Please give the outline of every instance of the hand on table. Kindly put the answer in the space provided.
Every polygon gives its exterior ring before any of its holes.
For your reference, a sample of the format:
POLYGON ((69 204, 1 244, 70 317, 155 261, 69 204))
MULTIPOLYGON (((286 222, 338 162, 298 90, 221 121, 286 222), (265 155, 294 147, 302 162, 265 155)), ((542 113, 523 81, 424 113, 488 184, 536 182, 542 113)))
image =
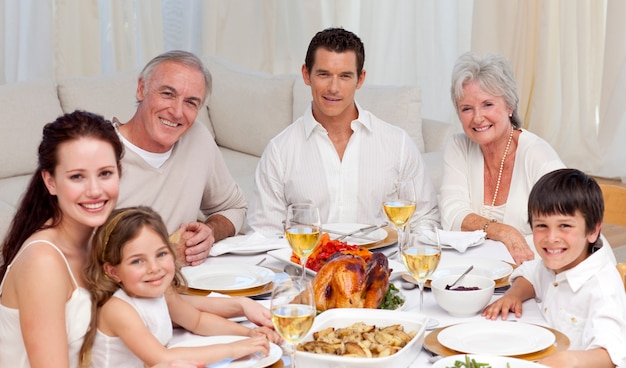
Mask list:
POLYGON ((534 259, 535 255, 528 244, 525 239, 520 232, 516 229, 511 227, 508 236, 504 239, 502 241, 508 250, 516 264, 519 265, 525 261, 534 259))
POLYGON ((208 256, 211 248, 215 240, 212 229, 206 224, 199 222, 192 222, 186 225, 182 224, 178 229, 170 238, 176 248, 178 258, 181 264, 195 266, 203 263, 208 256))
POLYGON ((493 320, 497 319, 500 314, 502 319, 502 320, 506 320, 508 316, 509 312, 513 312, 517 318, 521 318, 522 314, 522 300, 516 296, 505 294, 494 302, 486 307, 481 314, 488 319, 493 320))
POLYGON ((259 328, 255 328, 251 329, 249 336, 251 337, 258 336, 263 336, 271 342, 277 344, 278 346, 282 342, 282 338, 281 337, 273 328, 263 327, 257 327, 259 328))
POLYGON ((263 326, 272 329, 274 328, 271 318, 271 314, 268 308, 249 298, 241 298, 241 306, 243 310, 244 316, 251 322, 259 326, 263 326))

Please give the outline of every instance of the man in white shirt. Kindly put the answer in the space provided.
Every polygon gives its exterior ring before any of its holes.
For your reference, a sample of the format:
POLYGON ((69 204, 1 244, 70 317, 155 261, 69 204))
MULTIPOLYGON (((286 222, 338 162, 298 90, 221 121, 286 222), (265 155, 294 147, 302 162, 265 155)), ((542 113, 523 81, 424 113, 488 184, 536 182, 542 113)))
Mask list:
POLYGON ((283 232, 283 223, 289 203, 312 202, 319 206, 322 223, 356 223, 379 224, 387 220, 381 203, 393 193, 395 182, 400 179, 414 179, 417 202, 416 210, 411 220, 411 229, 421 226, 439 226, 439 213, 436 194, 418 149, 406 132, 399 127, 386 123, 360 107, 355 100, 355 93, 365 81, 363 42, 354 34, 341 28, 329 28, 317 33, 311 40, 302 69, 303 81, 311 87, 313 102, 305 114, 270 141, 261 158, 255 176, 255 191, 250 203, 248 223, 256 231, 270 235, 283 232))

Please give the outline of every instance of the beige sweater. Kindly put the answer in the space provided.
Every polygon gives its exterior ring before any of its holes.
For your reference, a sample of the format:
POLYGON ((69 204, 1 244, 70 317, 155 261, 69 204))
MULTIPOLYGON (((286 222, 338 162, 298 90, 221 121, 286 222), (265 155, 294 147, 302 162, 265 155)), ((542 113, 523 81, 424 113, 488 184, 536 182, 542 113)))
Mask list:
POLYGON ((242 191, 232 177, 214 140, 207 128, 200 123, 196 123, 180 139, 175 145, 169 159, 159 168, 152 167, 133 151, 126 149, 122 163, 122 175, 117 208, 141 205, 150 206, 160 214, 166 224, 169 233, 173 232, 182 224, 205 219, 214 214, 221 214, 230 220, 238 233, 245 220, 247 208, 247 202, 242 191))

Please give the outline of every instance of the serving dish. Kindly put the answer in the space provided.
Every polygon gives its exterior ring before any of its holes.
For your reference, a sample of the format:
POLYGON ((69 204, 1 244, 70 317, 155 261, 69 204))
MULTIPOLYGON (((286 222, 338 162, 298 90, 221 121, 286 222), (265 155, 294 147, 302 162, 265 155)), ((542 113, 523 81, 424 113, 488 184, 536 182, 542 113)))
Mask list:
MULTIPOLYGON (((292 250, 290 249, 280 249, 274 250, 267 252, 267 254, 280 261, 294 265, 301 268, 302 265, 291 261, 292 250)), ((390 280, 400 276, 404 272, 406 272, 406 267, 401 263, 393 259, 388 259, 388 263, 389 267, 392 271, 390 276, 390 280)), ((316 275, 316 272, 308 268, 306 268, 307 273, 313 276, 316 275)))
POLYGON ((313 340, 313 333, 328 327, 342 328, 347 327, 357 322, 362 322, 366 324, 381 327, 399 324, 403 326, 405 332, 416 332, 415 336, 397 353, 387 357, 371 358, 345 357, 326 354, 318 354, 300 351, 296 351, 297 366, 301 368, 320 368, 343 367, 347 368, 368 367, 406 367, 416 358, 420 351, 423 343, 427 317, 414 312, 348 308, 339 308, 325 311, 317 316, 309 333, 303 340, 304 342, 313 340))
POLYGON ((272 282, 275 275, 272 271, 264 267, 254 265, 238 264, 213 264, 209 265, 203 264, 202 265, 190 267, 183 267, 181 271, 188 283, 188 287, 200 290, 225 292, 232 291, 238 291, 262 287, 272 282))
MULTIPOLYGON (((275 344, 270 342, 270 353, 266 357, 253 354, 234 360, 225 360, 219 363, 221 368, 240 368, 263 367, 267 367, 275 363, 281 359, 283 353, 281 348, 275 344)), ((200 336, 194 335, 192 338, 181 341, 168 347, 168 348, 187 347, 196 347, 228 343, 244 339, 249 337, 243 336, 232 336, 228 335, 224 336, 200 336)))
POLYGON ((511 357, 506 357, 487 355, 464 354, 460 354, 443 358, 437 361, 433 366, 433 368, 439 368, 454 367, 455 361, 460 361, 465 362, 466 356, 470 359, 474 359, 478 363, 484 363, 488 364, 493 368, 546 368, 546 366, 538 363, 511 357))

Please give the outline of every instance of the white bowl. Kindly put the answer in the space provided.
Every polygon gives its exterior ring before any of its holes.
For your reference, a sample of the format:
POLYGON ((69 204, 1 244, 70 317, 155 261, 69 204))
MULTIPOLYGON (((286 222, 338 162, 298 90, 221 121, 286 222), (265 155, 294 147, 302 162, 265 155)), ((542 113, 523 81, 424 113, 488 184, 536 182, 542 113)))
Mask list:
POLYGON ((416 332, 415 336, 399 351, 391 356, 375 358, 346 357, 327 354, 319 354, 300 351, 296 351, 296 366, 302 368, 329 368, 340 367, 344 368, 375 367, 408 367, 415 359, 421 350, 423 344, 426 324, 428 317, 414 312, 409 312, 373 309, 355 308, 338 308, 328 310, 317 316, 309 333, 302 342, 313 340, 313 333, 328 327, 342 328, 347 327, 357 322, 363 322, 367 324, 382 327, 398 324, 403 326, 405 332, 416 332))
POLYGON ((431 281, 431 290, 438 305, 448 312, 451 316, 458 317, 469 317, 475 315, 483 310, 487 305, 493 295, 495 284, 493 279, 480 275, 474 275, 468 274, 458 283, 452 289, 460 286, 469 287, 479 287, 479 290, 445 290, 446 285, 453 283, 460 275, 447 275, 439 277, 431 281))

